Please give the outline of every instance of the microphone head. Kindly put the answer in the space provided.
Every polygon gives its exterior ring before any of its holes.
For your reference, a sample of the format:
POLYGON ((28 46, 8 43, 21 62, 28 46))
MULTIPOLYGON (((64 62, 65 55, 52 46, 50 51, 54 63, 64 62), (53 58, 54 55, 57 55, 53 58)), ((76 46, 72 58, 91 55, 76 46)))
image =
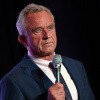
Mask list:
POLYGON ((54 68, 57 68, 61 65, 62 61, 61 55, 57 54, 55 54, 53 58, 53 62, 52 60, 54 68))

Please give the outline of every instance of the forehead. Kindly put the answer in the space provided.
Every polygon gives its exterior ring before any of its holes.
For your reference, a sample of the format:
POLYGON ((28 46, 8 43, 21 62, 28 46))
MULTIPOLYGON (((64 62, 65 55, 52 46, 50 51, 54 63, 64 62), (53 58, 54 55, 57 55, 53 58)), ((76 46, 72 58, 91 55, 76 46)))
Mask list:
POLYGON ((42 24, 40 25, 44 24, 48 24, 46 23, 50 24, 48 23, 54 23, 54 21, 53 16, 49 14, 49 13, 45 11, 40 11, 42 12, 38 12, 32 13, 32 12, 26 15, 25 19, 25 23, 28 25, 35 25, 42 24))

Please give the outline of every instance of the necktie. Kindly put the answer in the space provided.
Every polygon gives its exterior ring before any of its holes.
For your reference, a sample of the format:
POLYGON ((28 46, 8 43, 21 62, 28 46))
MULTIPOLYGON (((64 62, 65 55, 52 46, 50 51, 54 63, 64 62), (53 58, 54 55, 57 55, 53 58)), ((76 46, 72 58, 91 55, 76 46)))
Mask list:
POLYGON ((64 89, 66 94, 66 100, 72 100, 72 98, 69 90, 68 87, 65 82, 61 74, 60 75, 60 82, 64 85, 64 89))
MULTIPOLYGON (((66 100, 72 100, 72 98, 69 90, 67 85, 64 80, 62 75, 61 74, 60 72, 60 84, 61 82, 64 86, 64 88, 66 95, 66 100)), ((54 68, 52 63, 50 63, 49 66, 52 70, 54 74, 54 68)))

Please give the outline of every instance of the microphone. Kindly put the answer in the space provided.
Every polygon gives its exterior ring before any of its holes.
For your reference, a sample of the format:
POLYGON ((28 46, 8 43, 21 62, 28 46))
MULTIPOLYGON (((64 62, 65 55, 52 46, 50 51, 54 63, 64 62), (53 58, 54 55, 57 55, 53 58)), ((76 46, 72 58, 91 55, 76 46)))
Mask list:
POLYGON ((60 73, 62 60, 61 55, 57 54, 55 54, 52 61, 54 69, 54 74, 56 78, 56 82, 60 82, 60 73))

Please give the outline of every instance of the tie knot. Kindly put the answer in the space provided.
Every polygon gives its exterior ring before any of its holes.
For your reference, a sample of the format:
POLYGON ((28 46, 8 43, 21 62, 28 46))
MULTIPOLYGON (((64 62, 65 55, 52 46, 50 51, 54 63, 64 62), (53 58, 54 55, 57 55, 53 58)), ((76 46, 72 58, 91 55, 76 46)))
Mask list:
POLYGON ((49 64, 49 68, 54 72, 54 70, 53 63, 51 61, 49 64))

